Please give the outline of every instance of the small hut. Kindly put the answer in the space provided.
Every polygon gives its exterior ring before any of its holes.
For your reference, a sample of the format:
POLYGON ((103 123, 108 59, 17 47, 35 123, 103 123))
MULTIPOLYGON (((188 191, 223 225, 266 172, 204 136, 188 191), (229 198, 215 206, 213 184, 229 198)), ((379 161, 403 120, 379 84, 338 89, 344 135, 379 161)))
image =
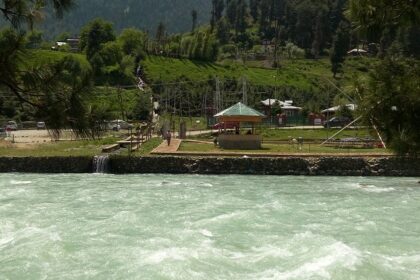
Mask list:
POLYGON ((246 149, 250 150, 255 149, 261 149, 262 137, 255 134, 255 125, 262 122, 265 115, 247 106, 240 102, 227 109, 215 115, 219 123, 224 124, 219 129, 219 135, 217 140, 220 147, 226 149, 246 149), (244 133, 241 133, 240 127, 247 123, 249 129, 244 133), (227 128, 232 127, 234 124, 234 131, 227 130, 227 128))

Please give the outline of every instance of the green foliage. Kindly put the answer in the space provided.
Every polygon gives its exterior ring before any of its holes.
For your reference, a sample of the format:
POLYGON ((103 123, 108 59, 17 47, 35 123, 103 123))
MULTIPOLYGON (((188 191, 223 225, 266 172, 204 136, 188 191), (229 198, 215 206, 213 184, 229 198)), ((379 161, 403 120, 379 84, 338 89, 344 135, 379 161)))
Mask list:
POLYGON ((147 35, 143 32, 134 28, 127 28, 129 29, 124 29, 120 35, 119 36, 117 41, 121 46, 124 53, 128 55, 133 55, 135 56, 142 52, 142 50, 145 46, 146 38, 147 35))
POLYGON ((90 108, 90 111, 94 118, 100 121, 109 120, 107 121, 118 119, 137 119, 134 113, 133 113, 137 105, 139 97, 138 96, 138 90, 128 90, 120 89, 109 87, 95 87, 92 91, 87 100, 90 108))
POLYGON ((86 110, 85 97, 89 92, 92 76, 92 72, 90 67, 84 67, 83 63, 78 59, 71 55, 64 55, 60 54, 55 56, 61 56, 59 60, 54 60, 39 64, 33 61, 25 59, 29 53, 24 49, 25 42, 24 37, 9 29, 5 29, 0 34, 0 57, 2 62, 0 68, 0 87, 14 97, 22 104, 30 106, 33 114, 48 122, 51 129, 57 133, 64 127, 72 128, 81 135, 92 137, 97 137, 96 130, 91 128, 94 126, 86 110))
POLYGON ((410 54, 405 50, 410 49, 410 41, 415 42, 419 39, 406 40, 404 33, 408 35, 417 29, 420 21, 420 2, 416 1, 368 0, 350 0, 348 13, 353 22, 363 31, 367 33, 377 33, 382 34, 381 42, 382 54, 385 58, 373 71, 366 87, 360 84, 356 85, 356 91, 359 95, 361 112, 365 119, 366 123, 373 123, 384 135, 391 148, 401 154, 418 155, 420 150, 420 118, 418 113, 420 109, 420 68, 418 59, 406 58, 402 56, 416 56, 416 52, 410 54), (385 53, 383 45, 392 45, 385 53))
POLYGON ((71 38, 71 34, 68 32, 63 32, 58 35, 57 36, 55 39, 56 41, 61 42, 66 42, 67 39, 71 38))
POLYGON ((364 116, 367 123, 373 122, 384 135, 387 141, 393 149, 402 154, 410 154, 415 155, 420 152, 420 80, 420 65, 417 60, 412 59, 392 58, 386 58, 381 64, 376 67, 370 78, 367 89, 359 88, 358 90, 361 95, 361 111, 364 116))
POLYGON ((144 121, 150 121, 151 119, 151 108, 152 110, 151 94, 143 93, 138 97, 138 98, 137 102, 133 110, 133 115, 134 119, 144 121))
POLYGON ((41 31, 35 30, 33 30, 26 34, 26 38, 27 42, 26 48, 30 49, 34 49, 39 48, 42 42, 43 38, 43 34, 41 31))
POLYGON ((304 50, 300 48, 291 42, 287 42, 283 50, 284 55, 289 59, 305 58, 304 57, 304 50))
POLYGON ((346 22, 342 21, 339 26, 333 41, 333 44, 330 56, 331 64, 332 65, 331 69, 333 73, 335 78, 337 73, 342 72, 342 66, 345 60, 345 57, 349 48, 350 40, 349 27, 346 22))
POLYGON ((80 46, 82 50, 86 53, 88 60, 92 59, 94 55, 100 51, 102 47, 102 44, 115 40, 115 36, 112 25, 111 23, 98 18, 88 23, 86 26, 82 28, 80 38, 80 46))
POLYGON ((420 2, 416 1, 396 0, 349 0, 349 4, 348 15, 350 18, 358 27, 366 32, 375 32, 382 33, 383 30, 392 26, 408 26, 415 25, 420 23, 420 2))

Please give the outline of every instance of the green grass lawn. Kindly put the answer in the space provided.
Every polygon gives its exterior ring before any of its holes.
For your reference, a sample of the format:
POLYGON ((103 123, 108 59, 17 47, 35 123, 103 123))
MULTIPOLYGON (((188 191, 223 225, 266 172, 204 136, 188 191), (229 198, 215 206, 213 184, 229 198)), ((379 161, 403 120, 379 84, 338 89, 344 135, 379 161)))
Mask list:
POLYGON ((69 157, 80 156, 92 156, 96 155, 101 154, 102 150, 102 146, 112 144, 121 139, 117 138, 109 137, 99 140, 93 140, 71 141, 63 141, 53 142, 36 145, 14 145, 3 143, 0 147, 0 156, 8 156, 23 157, 27 156, 40 157, 69 156, 69 157))
MULTIPOLYGON (((338 129, 263 129, 260 133, 263 137, 264 140, 288 140, 290 136, 292 138, 297 138, 301 137, 308 140, 318 140, 327 139, 332 136, 340 130, 338 129)), ((370 132, 365 129, 347 129, 342 132, 333 138, 338 139, 354 137, 361 138, 369 137, 376 138, 371 135, 370 132)))
MULTIPOLYGON (((101 154, 104 146, 113 144, 122 139, 119 137, 109 137, 99 140, 66 141, 61 141, 38 144, 25 145, 21 144, 16 145, 4 141, 0 142, 0 156, 15 157, 51 157, 64 156, 68 157, 83 156, 93 156, 101 154)), ((136 156, 141 156, 149 154, 154 149, 162 142, 161 138, 153 138, 145 143, 136 151, 131 155, 136 156)), ((123 149, 120 155, 128 155, 128 149, 123 149)))
MULTIPOLYGON (((289 137, 293 139, 301 137, 305 140, 323 140, 328 138, 332 136, 340 130, 338 129, 265 129, 257 130, 257 133, 263 136, 263 141, 282 141, 289 140, 289 137)), ((377 138, 376 135, 372 135, 371 132, 366 129, 347 129, 342 132, 338 135, 334 137, 334 139, 353 138, 351 137, 361 138, 365 138, 367 137, 375 139, 377 138)), ((209 133, 200 135, 192 136, 188 138, 200 140, 211 141, 214 137, 209 133)))
POLYGON ((225 150, 218 147, 212 144, 197 143, 191 142, 183 142, 180 147, 178 151, 181 152, 192 152, 213 153, 224 152, 247 153, 264 153, 271 154, 269 153, 300 154, 316 154, 320 153, 325 154, 382 154, 393 154, 389 150, 373 148, 374 149, 361 149, 355 148, 351 149, 343 148, 338 148, 322 146, 318 144, 304 144, 300 150, 297 146, 293 146, 288 144, 263 144, 263 148, 260 150, 225 150))
POLYGON ((131 155, 136 156, 142 156, 150 154, 150 152, 160 145, 161 144, 163 140, 160 137, 156 137, 151 139, 145 143, 136 151, 131 155))

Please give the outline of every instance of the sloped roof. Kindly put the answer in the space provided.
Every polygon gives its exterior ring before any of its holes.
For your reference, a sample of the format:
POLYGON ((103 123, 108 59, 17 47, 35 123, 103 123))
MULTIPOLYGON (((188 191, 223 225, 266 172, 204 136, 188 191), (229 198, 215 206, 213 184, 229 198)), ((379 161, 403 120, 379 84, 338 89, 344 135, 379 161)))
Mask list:
MULTIPOLYGON (((326 109, 320 112, 322 113, 335 112, 339 110, 340 110, 341 106, 337 106, 333 107, 326 109)), ((357 109, 357 105, 355 104, 347 104, 343 106, 346 106, 349 110, 354 111, 357 109)))
POLYGON ((238 102, 238 103, 222 111, 215 115, 215 117, 230 116, 248 116, 261 117, 265 117, 265 115, 247 106, 240 102, 238 102))
POLYGON ((277 103, 281 105, 282 105, 285 103, 281 101, 276 99, 267 99, 260 102, 262 103, 262 104, 266 106, 275 105, 277 103))
POLYGON ((300 107, 289 105, 285 105, 280 107, 283 109, 288 110, 302 110, 302 108, 300 107))

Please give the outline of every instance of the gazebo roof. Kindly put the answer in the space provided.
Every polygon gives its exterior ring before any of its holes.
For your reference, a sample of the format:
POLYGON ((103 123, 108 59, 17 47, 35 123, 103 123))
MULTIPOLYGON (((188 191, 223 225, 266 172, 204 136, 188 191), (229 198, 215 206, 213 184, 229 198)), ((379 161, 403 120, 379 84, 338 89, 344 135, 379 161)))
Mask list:
POLYGON ((247 106, 240 102, 238 102, 238 103, 222 111, 215 115, 215 117, 257 117, 261 118, 265 117, 265 115, 247 106))

